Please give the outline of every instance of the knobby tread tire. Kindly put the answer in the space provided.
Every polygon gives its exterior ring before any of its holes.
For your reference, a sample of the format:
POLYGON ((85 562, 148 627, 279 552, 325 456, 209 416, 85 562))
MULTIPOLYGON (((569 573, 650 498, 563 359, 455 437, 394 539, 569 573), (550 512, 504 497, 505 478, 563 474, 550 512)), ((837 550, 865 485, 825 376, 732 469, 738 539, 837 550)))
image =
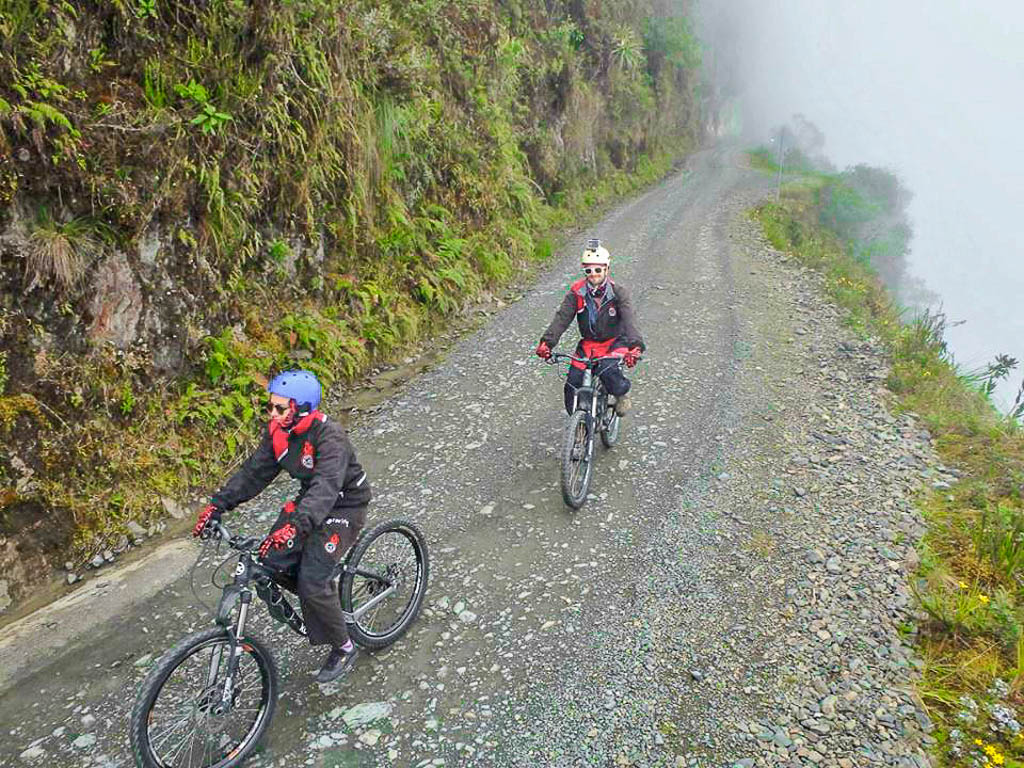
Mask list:
POLYGON ((568 506, 574 509, 578 509, 582 507, 586 499, 592 474, 593 464, 593 455, 584 468, 585 474, 581 487, 577 495, 573 495, 571 480, 573 466, 572 453, 576 443, 575 436, 581 420, 585 425, 585 437, 582 451, 586 453, 593 438, 589 414, 582 410, 577 410, 569 418, 566 424, 562 456, 561 479, 561 486, 563 499, 568 506))
MULTIPOLYGON (((160 768, 160 764, 151 757, 148 748, 148 716, 163 685, 171 674, 190 654, 193 649, 211 640, 221 638, 228 639, 228 633, 221 627, 213 627, 186 636, 161 656, 140 684, 130 716, 130 739, 132 755, 137 768, 160 768)), ((251 647, 261 667, 266 673, 263 697, 266 701, 266 708, 258 729, 233 757, 215 765, 219 768, 229 768, 240 765, 261 742, 273 717, 279 690, 276 664, 272 654, 260 641, 247 637, 242 641, 251 647)))
POLYGON ((614 408, 609 408, 612 412, 612 419, 608 427, 600 431, 601 440, 605 448, 610 448, 614 447, 618 440, 621 427, 621 417, 614 413, 614 408))
POLYGON ((352 595, 354 575, 348 570, 356 568, 374 540, 384 533, 395 531, 406 533, 411 538, 418 553, 422 571, 419 582, 415 587, 415 592, 400 621, 383 635, 371 635, 365 632, 355 623, 347 623, 347 629, 353 641, 361 647, 371 650, 377 650, 387 647, 399 639, 407 631, 418 615, 422 607, 429 578, 429 557, 425 538, 418 528, 412 522, 402 519, 392 519, 381 523, 363 532, 347 556, 339 590, 342 610, 350 614, 353 609, 352 595))

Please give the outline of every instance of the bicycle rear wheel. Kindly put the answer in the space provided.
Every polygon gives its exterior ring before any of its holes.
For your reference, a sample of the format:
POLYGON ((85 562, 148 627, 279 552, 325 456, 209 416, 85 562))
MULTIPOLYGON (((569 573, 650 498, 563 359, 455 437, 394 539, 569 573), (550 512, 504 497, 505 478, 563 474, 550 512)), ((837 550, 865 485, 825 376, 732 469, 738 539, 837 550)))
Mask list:
POLYGON ((589 414, 581 410, 577 410, 569 418, 566 424, 562 460, 561 486, 563 498, 566 504, 574 509, 579 509, 586 499, 592 472, 592 427, 589 414))
POLYGON ((429 561, 426 542, 421 532, 411 522, 397 519, 381 523, 361 535, 347 557, 340 584, 340 598, 349 633, 356 643, 368 649, 380 649, 392 644, 407 631, 422 607, 429 573, 429 561))
POLYGON ((222 700, 228 663, 234 645, 225 629, 215 627, 187 636, 159 659, 140 686, 130 720, 130 741, 135 764, 141 768, 231 768, 239 765, 255 748, 268 727, 274 712, 278 689, 276 666, 269 651, 255 639, 247 638, 242 641, 237 670, 233 683, 230 708, 225 708, 222 700))

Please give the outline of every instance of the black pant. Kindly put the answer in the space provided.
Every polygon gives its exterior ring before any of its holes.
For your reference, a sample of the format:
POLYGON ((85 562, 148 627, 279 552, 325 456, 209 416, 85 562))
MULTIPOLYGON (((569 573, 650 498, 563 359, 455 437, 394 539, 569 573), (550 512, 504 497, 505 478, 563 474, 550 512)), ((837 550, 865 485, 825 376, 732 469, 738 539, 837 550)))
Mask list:
MULTIPOLYGON (((606 364, 598 363, 598 369, 601 381, 608 392, 617 397, 624 395, 631 389, 631 383, 623 374, 621 366, 612 361, 606 364)), ((565 410, 571 415, 576 389, 581 386, 583 381, 584 371, 573 366, 569 370, 564 387, 565 410)))
MULTIPOLYGON (((264 561, 267 566, 277 571, 275 580, 284 587, 298 594, 303 618, 311 645, 329 644, 339 648, 349 640, 341 609, 337 582, 334 578, 337 564, 355 540, 365 523, 367 506, 333 509, 323 526, 313 530, 306 541, 296 541, 293 547, 285 549, 271 549, 264 561)), ((271 529, 275 530, 290 521, 283 511, 271 529)))

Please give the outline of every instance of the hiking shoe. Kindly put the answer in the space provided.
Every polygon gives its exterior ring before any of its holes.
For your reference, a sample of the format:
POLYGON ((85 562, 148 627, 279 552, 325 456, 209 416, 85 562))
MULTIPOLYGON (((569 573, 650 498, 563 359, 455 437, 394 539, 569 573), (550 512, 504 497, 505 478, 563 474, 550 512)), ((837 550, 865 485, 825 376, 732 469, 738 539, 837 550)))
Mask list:
POLYGON ((354 664, 358 651, 357 646, 353 643, 350 651, 346 651, 341 648, 334 648, 330 651, 316 677, 317 683, 326 683, 334 680, 351 670, 354 664))
POLYGON ((617 415, 621 417, 627 414, 631 408, 631 401, 628 393, 616 398, 616 400, 614 408, 617 415))

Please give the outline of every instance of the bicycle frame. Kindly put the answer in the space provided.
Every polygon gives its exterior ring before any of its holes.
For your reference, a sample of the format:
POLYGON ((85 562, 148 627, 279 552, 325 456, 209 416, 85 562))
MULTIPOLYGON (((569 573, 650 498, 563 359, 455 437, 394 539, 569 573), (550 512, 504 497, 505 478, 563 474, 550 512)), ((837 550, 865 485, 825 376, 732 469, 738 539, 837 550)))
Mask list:
POLYGON ((552 360, 566 360, 579 362, 586 366, 583 372, 582 384, 574 389, 572 411, 581 410, 587 411, 593 423, 601 423, 604 418, 605 405, 607 401, 607 393, 599 376, 613 366, 621 366, 623 358, 616 355, 591 358, 582 358, 562 353, 553 353, 552 360), (589 395, 589 407, 581 406, 581 395, 589 395), (602 361, 614 361, 607 364, 599 370, 599 366, 602 361))
MULTIPOLYGON (((224 628, 231 641, 231 653, 221 695, 221 707, 230 707, 234 682, 241 650, 240 646, 254 593, 267 604, 270 615, 276 620, 287 625, 294 631, 303 636, 307 634, 302 617, 288 601, 274 578, 274 572, 259 562, 253 550, 262 541, 261 537, 240 538, 232 535, 222 523, 218 523, 213 534, 240 552, 232 583, 223 587, 214 621, 224 628), (237 619, 231 621, 236 605, 238 609, 237 619)), ((346 623, 356 623, 361 616, 392 594, 398 587, 384 575, 356 568, 349 572, 380 582, 385 586, 383 590, 351 613, 341 611, 346 623)), ((212 654, 208 676, 208 689, 214 685, 220 670, 221 659, 219 654, 212 654)), ((350 567, 346 564, 339 564, 334 579, 340 578, 341 573, 350 567)))

